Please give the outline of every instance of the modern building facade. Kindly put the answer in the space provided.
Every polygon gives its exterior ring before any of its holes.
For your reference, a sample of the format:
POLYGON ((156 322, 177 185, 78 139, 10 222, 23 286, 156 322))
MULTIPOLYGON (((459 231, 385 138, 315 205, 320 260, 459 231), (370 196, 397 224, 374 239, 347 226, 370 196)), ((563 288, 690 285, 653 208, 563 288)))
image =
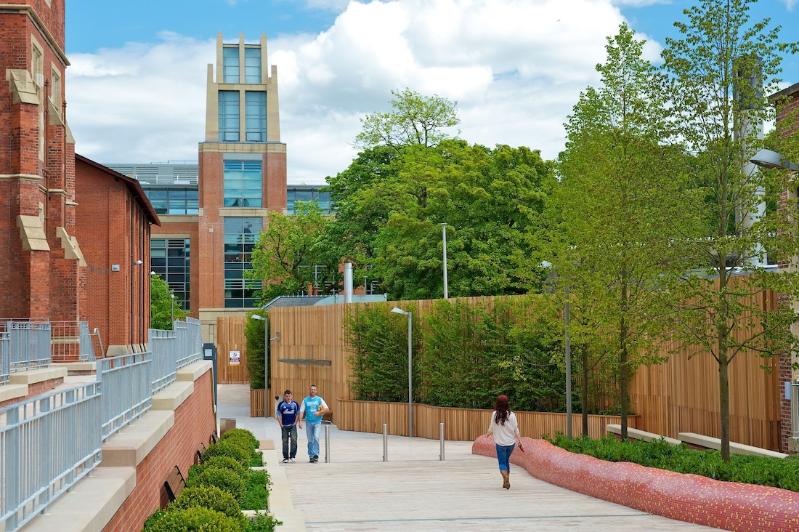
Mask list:
POLYGON ((260 282, 246 278, 245 271, 250 268, 252 252, 259 234, 268 222, 269 212, 286 212, 286 144, 281 142, 277 68, 268 64, 266 36, 255 42, 247 42, 242 34, 236 42, 225 42, 221 34, 217 36, 216 65, 208 65, 205 138, 199 143, 198 163, 134 164, 111 164, 110 167, 139 181, 163 223, 152 231, 150 270, 163 277, 174 291, 189 314, 202 320, 204 339, 214 342, 216 318, 242 313, 258 304, 257 293, 261 286, 260 282))

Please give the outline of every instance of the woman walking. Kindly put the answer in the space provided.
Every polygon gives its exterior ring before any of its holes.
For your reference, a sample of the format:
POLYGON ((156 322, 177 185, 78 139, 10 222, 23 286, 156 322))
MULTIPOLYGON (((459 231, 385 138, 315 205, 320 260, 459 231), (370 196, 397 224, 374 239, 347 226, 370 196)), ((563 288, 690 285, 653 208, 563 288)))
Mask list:
POLYGON ((499 395, 496 400, 495 410, 492 414, 487 436, 493 436, 496 447, 496 452, 498 460, 500 473, 503 479, 503 483, 502 487, 506 489, 510 489, 509 474, 509 459, 517 442, 521 451, 524 451, 522 444, 515 414, 510 411, 508 397, 505 395, 499 395))

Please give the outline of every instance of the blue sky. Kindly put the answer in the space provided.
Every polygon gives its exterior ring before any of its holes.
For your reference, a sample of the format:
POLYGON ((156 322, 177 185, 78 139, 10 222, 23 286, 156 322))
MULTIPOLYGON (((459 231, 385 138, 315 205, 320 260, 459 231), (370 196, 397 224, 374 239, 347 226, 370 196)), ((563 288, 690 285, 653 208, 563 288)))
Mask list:
MULTIPOLYGON (((386 108, 392 89, 410 87, 422 92, 439 94, 458 101, 461 136, 474 143, 523 145, 539 149, 545 157, 556 157, 563 145, 563 123, 582 89, 597 80, 593 66, 604 57, 604 38, 625 21, 648 38, 647 57, 656 61, 667 36, 675 36, 673 23, 692 0, 400 0, 395 2, 328 0, 67 0, 67 51, 72 63, 67 80, 69 120, 81 153, 103 162, 141 162, 196 159, 197 142, 202 141, 205 100, 205 65, 214 60, 213 44, 217 31, 234 40, 241 31, 251 40, 265 32, 269 37, 269 61, 278 66, 282 140, 288 144, 289 182, 316 183, 346 167, 355 152, 352 142, 364 114, 386 108)), ((799 40, 799 2, 795 0, 761 0, 754 10, 756 18, 768 16, 782 23, 784 39, 799 40)), ((793 57, 784 64, 786 82, 799 82, 799 58, 793 57)))

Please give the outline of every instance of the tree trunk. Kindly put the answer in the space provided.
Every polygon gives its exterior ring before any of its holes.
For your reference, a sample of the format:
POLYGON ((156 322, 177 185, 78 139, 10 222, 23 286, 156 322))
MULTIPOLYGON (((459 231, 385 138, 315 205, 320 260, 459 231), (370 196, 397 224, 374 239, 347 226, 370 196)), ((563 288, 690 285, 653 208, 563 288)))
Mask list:
POLYGON ((729 380, 728 372, 729 362, 725 353, 719 352, 719 370, 720 404, 721 440, 721 454, 723 461, 727 462, 730 458, 730 441, 729 380))
POLYGON ((581 360, 582 368, 582 408, 582 435, 586 438, 588 435, 588 408, 589 386, 589 369, 588 362, 589 358, 588 353, 588 349, 584 347, 582 350, 581 360))
POLYGON ((622 285, 622 298, 619 343, 619 381, 620 403, 621 433, 621 437, 624 442, 628 437, 628 413, 629 409, 628 376, 628 346, 626 340, 628 327, 626 321, 628 291, 625 275, 622 285))

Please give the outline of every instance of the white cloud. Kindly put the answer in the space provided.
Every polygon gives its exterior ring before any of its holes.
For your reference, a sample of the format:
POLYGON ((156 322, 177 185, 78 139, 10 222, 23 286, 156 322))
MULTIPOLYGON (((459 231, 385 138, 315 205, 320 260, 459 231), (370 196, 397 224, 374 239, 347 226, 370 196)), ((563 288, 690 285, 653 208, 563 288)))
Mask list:
POLYGON ((306 0, 306 5, 310 8, 317 9, 321 9, 333 11, 340 11, 347 7, 349 0, 306 0))
POLYGON ((785 5, 787 10, 791 11, 795 8, 797 4, 797 0, 782 0, 785 5))
MULTIPOLYGON (((604 58, 605 36, 615 33, 623 18, 613 0, 405 0, 393 2, 349 3, 330 28, 320 34, 283 36, 270 42, 270 62, 278 65, 282 138, 288 144, 289 182, 319 182, 347 166, 355 153, 351 143, 365 113, 386 109, 391 89, 408 87, 458 100, 462 122, 459 127, 463 138, 491 146, 502 143, 540 148, 545 157, 555 157, 563 145, 563 122, 582 88, 596 80, 594 65, 604 58)), ((105 162, 195 159, 197 146, 203 135, 206 63, 214 61, 213 44, 166 34, 158 44, 130 44, 126 47, 73 56, 68 80, 69 118, 80 152, 105 162)), ((656 59, 660 45, 650 41, 646 49, 651 59, 656 59)), ((329 0, 308 0, 333 4, 329 0)))

